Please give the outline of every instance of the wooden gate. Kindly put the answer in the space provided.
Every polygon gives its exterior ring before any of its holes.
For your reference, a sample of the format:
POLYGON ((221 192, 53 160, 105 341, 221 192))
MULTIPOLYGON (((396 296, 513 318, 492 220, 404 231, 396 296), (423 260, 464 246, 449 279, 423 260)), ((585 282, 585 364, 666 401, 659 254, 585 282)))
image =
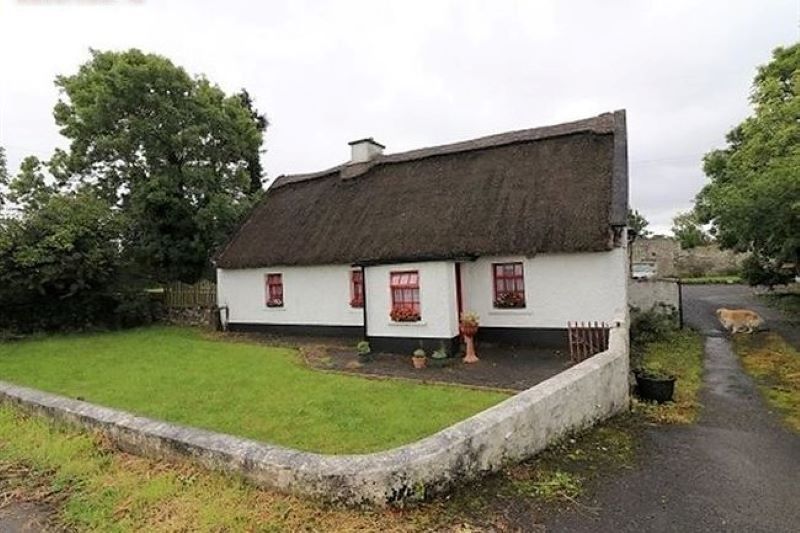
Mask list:
POLYGON ((568 322, 568 333, 570 349, 570 358, 573 363, 578 363, 596 354, 608 349, 608 342, 610 329, 609 324, 602 322, 568 322))

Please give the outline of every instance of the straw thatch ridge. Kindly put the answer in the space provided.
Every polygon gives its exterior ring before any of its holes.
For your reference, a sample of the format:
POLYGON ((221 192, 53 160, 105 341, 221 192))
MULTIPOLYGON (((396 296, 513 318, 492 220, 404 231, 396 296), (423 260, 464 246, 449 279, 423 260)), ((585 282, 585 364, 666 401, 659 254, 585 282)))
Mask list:
POLYGON ((538 253, 603 251, 612 248, 611 227, 620 224, 618 213, 627 209, 627 162, 621 160, 625 143, 624 111, 570 123, 507 133, 453 144, 381 156, 363 165, 340 165, 323 172, 279 177, 217 258, 218 268, 241 268, 286 265, 335 264, 361 264, 513 254, 532 255, 538 253))

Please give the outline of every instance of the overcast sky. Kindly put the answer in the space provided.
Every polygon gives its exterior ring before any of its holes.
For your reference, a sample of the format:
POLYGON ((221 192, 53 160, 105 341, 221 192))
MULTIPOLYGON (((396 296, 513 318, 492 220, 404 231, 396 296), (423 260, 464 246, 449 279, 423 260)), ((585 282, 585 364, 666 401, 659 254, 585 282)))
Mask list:
POLYGON ((436 1, 364 2, 143 0, 0 0, 0 145, 6 147, 12 172, 29 153, 48 158, 55 146, 64 144, 52 120, 52 109, 58 95, 52 81, 57 74, 72 74, 88 57, 88 47, 119 50, 134 47, 164 55, 193 73, 202 73, 229 92, 245 87, 270 119, 263 159, 268 176, 317 170, 340 163, 349 157, 348 141, 371 135, 393 152, 581 118, 624 107, 628 111, 631 205, 644 213, 657 231, 667 231, 674 212, 687 208, 704 181, 700 160, 704 152, 724 144, 724 134, 749 113, 747 97, 756 66, 769 60, 772 49, 799 39, 800 0, 708 1, 436 1))

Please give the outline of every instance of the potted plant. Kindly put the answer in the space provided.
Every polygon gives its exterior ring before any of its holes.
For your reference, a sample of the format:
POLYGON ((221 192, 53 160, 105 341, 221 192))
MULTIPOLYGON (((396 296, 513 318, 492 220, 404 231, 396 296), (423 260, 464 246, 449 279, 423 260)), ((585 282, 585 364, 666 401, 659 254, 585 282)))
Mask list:
POLYGON ((463 360, 466 363, 474 363, 479 361, 474 348, 474 338, 478 331, 479 327, 479 318, 477 314, 473 312, 465 312, 460 316, 459 330, 464 339, 466 347, 466 354, 463 360))
POLYGON ((659 403, 664 403, 673 400, 676 376, 658 370, 643 368, 634 370, 637 387, 637 394, 642 399, 659 403))
POLYGON ((361 340, 363 341, 358 342, 356 346, 357 355, 360 362, 364 363, 372 360, 371 349, 369 343, 365 340, 361 340))
POLYGON ((413 352, 412 357, 412 362, 415 369, 424 369, 427 365, 427 358, 425 350, 421 346, 413 352))
POLYGON ((430 362, 432 366, 438 367, 442 367, 446 365, 448 361, 449 355, 444 345, 444 343, 440 343, 440 347, 431 354, 431 358, 430 362))

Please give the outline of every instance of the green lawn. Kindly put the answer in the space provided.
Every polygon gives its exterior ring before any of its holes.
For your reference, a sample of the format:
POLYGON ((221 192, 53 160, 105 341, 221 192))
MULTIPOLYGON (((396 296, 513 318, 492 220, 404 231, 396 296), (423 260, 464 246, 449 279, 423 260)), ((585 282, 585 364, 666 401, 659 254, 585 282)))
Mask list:
POLYGON ((719 276, 689 277, 681 278, 680 280, 682 284, 687 285, 710 284, 739 284, 743 282, 740 276, 733 275, 726 276, 719 276))
POLYGON ((456 387, 416 384, 405 381, 375 380, 319 372, 303 366, 294 350, 256 344, 227 342, 206 338, 197 330, 170 327, 153 327, 119 332, 48 337, 0 344, 0 379, 173 422, 235 434, 285 446, 326 453, 360 453, 386 449, 418 440, 508 398, 504 394, 456 387))
POLYGON ((648 344, 644 349, 639 366, 651 372, 669 374, 676 376, 674 402, 659 405, 643 402, 637 402, 637 410, 644 413, 647 418, 655 422, 673 424, 686 424, 694 422, 697 418, 700 406, 698 399, 699 391, 702 384, 703 356, 703 339, 696 331, 686 329, 668 333, 663 339, 648 344))

